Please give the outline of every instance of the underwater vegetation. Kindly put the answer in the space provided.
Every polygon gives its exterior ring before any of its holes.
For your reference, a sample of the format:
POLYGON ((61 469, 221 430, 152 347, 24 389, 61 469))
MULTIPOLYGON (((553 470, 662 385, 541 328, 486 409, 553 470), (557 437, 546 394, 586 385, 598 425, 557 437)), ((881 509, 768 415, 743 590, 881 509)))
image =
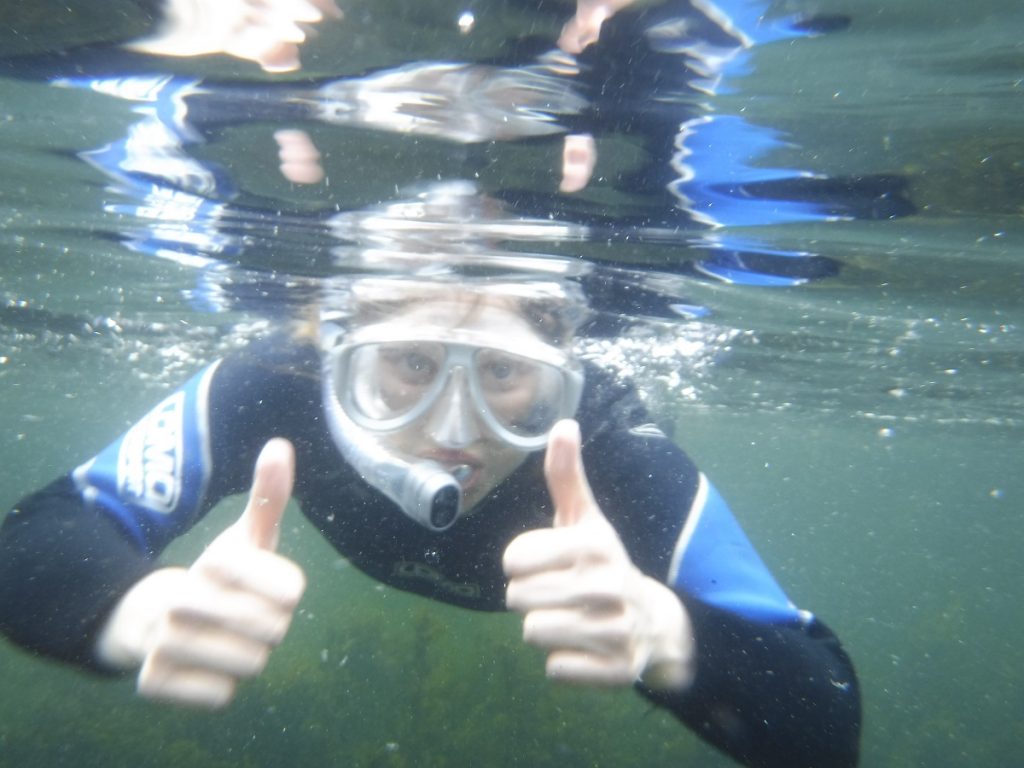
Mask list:
POLYGON ((337 559, 314 531, 301 527, 301 542, 292 542, 292 555, 303 562, 312 583, 292 629, 261 678, 244 683, 235 703, 221 712, 194 711, 142 701, 134 695, 132 679, 113 680, 72 672, 50 662, 31 660, 8 646, 0 646, 0 679, 4 679, 0 726, 0 767, 34 765, 108 768, 111 764, 143 768, 299 766, 345 765, 355 768, 499 766, 614 766, 671 764, 690 756, 706 765, 719 758, 684 728, 630 691, 599 691, 550 684, 543 676, 543 655, 521 643, 518 616, 467 612, 382 587, 337 559))

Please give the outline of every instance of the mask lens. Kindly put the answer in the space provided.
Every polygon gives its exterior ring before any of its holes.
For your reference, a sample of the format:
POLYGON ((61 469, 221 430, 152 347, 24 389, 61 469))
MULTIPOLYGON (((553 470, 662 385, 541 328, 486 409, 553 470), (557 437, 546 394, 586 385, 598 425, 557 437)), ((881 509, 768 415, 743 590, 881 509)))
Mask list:
POLYGON ((565 396, 565 374, 559 367, 532 359, 495 350, 482 348, 475 351, 473 360, 474 382, 480 398, 495 422, 503 429, 518 437, 529 438, 545 435, 563 415, 565 396))
POLYGON ((348 358, 342 386, 347 386, 355 411, 363 417, 375 421, 387 421, 405 416, 436 395, 437 388, 443 385, 446 352, 443 344, 417 341, 365 344, 354 348, 348 358))
POLYGON ((544 437, 559 419, 570 415, 574 406, 568 372, 559 365, 490 348, 428 341, 390 341, 357 344, 343 355, 336 370, 338 399, 354 421, 372 430, 402 429, 442 405, 440 398, 449 397, 448 382, 464 388, 463 377, 452 379, 455 368, 465 372, 474 409, 496 435, 531 449, 542 446, 544 437))

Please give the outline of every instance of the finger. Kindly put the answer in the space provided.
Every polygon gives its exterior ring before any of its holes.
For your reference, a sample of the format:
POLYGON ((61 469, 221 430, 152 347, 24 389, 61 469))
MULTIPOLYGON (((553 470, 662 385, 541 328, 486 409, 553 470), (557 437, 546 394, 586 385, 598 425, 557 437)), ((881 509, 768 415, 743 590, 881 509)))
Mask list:
POLYGON ((557 423, 550 433, 544 467, 547 485, 555 508, 554 525, 560 527, 575 525, 597 508, 583 467, 579 426, 574 420, 566 419, 557 423))
POLYGON ((637 681, 638 673, 627 658, 615 656, 610 657, 573 651, 556 651, 549 654, 546 666, 546 674, 549 679, 577 684, 596 685, 612 687, 617 686, 630 686, 637 681))
POLYGON ((559 570, 571 567, 577 562, 580 556, 582 542, 575 532, 564 529, 535 529, 519 535, 507 546, 503 556, 503 569, 507 578, 514 579, 547 570, 559 570))
POLYGON ((222 552, 215 551, 210 555, 205 556, 193 566, 197 572, 222 587, 226 587, 239 592, 252 594, 283 608, 293 609, 302 597, 306 584, 305 576, 301 568, 291 560, 275 553, 257 549, 236 547, 226 549, 222 552))
MULTIPOLYGON (((214 565, 204 569, 184 598, 168 608, 169 613, 180 620, 217 626, 264 643, 277 644, 284 639, 301 595, 301 589, 288 594, 277 584, 270 583, 272 578, 258 589, 241 589, 221 579, 214 565)), ((242 575, 234 584, 244 581, 250 585, 258 578, 250 573, 242 575)), ((269 575, 268 569, 263 569, 258 575, 269 575)), ((304 587, 304 577, 300 587, 304 587)))
POLYGON ((310 0, 310 3, 325 16, 335 19, 342 19, 344 14, 341 9, 334 0, 310 0))
POLYGON ((524 613, 537 610, 568 608, 584 610, 592 616, 605 612, 620 612, 625 604, 621 579, 607 569, 597 568, 583 576, 575 569, 541 571, 531 575, 510 580, 506 593, 507 608, 524 613))
POLYGON ((278 544, 281 518, 291 495, 294 482, 295 464, 294 449, 286 439, 274 438, 265 445, 256 462, 253 482, 248 502, 239 522, 247 541, 254 546, 267 550, 275 550, 278 544))
POLYGON ((313 184, 322 181, 325 174, 320 161, 322 157, 306 131, 295 129, 282 129, 274 132, 274 138, 278 145, 281 174, 292 183, 313 184))
POLYGON ((606 7, 593 3, 579 3, 576 15, 565 24, 558 40, 558 46, 570 54, 579 54, 590 45, 598 41, 601 28, 610 13, 606 7))
POLYGON ((588 134, 573 134, 565 137, 563 147, 562 177, 559 187, 559 191, 568 194, 580 191, 586 187, 590 180, 595 166, 597 157, 595 140, 588 134))
POLYGON ((266 666, 271 648, 268 644, 216 627, 204 626, 170 619, 161 629, 153 655, 157 655, 161 664, 231 676, 235 679, 253 677, 261 673, 266 666))
POLYGON ((608 656, 625 654, 631 656, 634 633, 634 624, 626 612, 619 610, 597 614, 588 609, 557 608, 531 611, 523 620, 523 639, 532 645, 549 650, 570 650, 608 656))
POLYGON ((243 58, 249 58, 256 62, 266 73, 283 73, 296 71, 301 68, 301 62, 298 45, 293 42, 277 41, 256 49, 249 49, 245 54, 238 54, 243 58))
POLYGON ((246 24, 228 36, 224 45, 224 52, 235 57, 256 62, 266 71, 271 72, 291 71, 300 68, 299 45, 305 41, 305 33, 295 24, 273 20, 256 19, 246 24))
POLYGON ((175 630, 203 632, 219 632, 240 637, 268 646, 280 645, 286 635, 292 621, 293 611, 285 609, 251 595, 236 593, 227 598, 222 595, 193 593, 188 601, 172 607, 168 610, 167 621, 175 630))
POLYGON ((534 575, 510 580, 506 589, 506 608, 525 614, 531 611, 542 609, 576 606, 571 595, 567 594, 566 585, 570 581, 565 571, 558 571, 553 577, 550 572, 546 571, 534 575))
POLYGON ((222 707, 229 703, 234 696, 236 688, 236 679, 230 676, 201 670, 181 668, 162 659, 152 654, 143 664, 137 680, 137 692, 146 698, 214 709, 222 707))

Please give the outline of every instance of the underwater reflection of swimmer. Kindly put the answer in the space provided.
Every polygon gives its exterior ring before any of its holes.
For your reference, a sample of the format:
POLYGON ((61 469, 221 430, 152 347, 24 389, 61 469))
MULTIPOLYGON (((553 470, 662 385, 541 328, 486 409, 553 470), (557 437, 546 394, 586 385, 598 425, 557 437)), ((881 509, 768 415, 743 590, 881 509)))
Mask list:
POLYGON ((257 63, 267 72, 287 72, 300 68, 299 48, 307 39, 310 27, 328 18, 339 19, 343 15, 333 0, 124 0, 120 2, 97 3, 78 0, 40 1, 29 4, 8 4, 4 10, 4 23, 0 33, 0 48, 6 57, 56 51, 64 52, 83 45, 118 44, 125 49, 153 55, 180 57, 223 54, 257 63))
POLYGON ((832 632, 785 596, 711 483, 655 425, 632 387, 574 355, 573 340, 589 310, 574 284, 552 279, 504 281, 463 276, 457 280, 361 278, 324 293, 319 323, 296 324, 204 369, 97 456, 17 504, 0 529, 0 626, 10 639, 34 652, 97 671, 135 670, 143 697, 220 707, 235 697, 239 681, 261 674, 269 652, 283 640, 306 583, 300 565, 275 553, 286 503, 293 494, 306 518, 354 565, 385 584, 469 609, 522 612, 524 640, 546 651, 548 677, 591 685, 633 687, 739 761, 752 766, 853 766, 858 752, 859 696, 853 668, 832 632), (170 542, 192 529, 219 500, 250 488, 246 511, 187 569, 160 566, 159 555, 170 542))
POLYGON ((145 119, 122 143, 138 140, 146 131, 176 138, 180 149, 215 138, 226 127, 262 121, 286 129, 279 140, 284 176, 301 184, 364 170, 347 164, 346 152, 332 151, 334 168, 321 164, 302 124, 324 124, 424 137, 461 146, 445 155, 445 170, 411 164, 399 189, 416 179, 451 175, 453 159, 463 157, 460 177, 475 178, 500 155, 494 143, 560 144, 560 167, 548 189, 523 189, 503 179, 490 191, 526 214, 537 216, 543 207, 581 215, 607 197, 568 199, 592 187, 595 194, 622 193, 656 226, 744 226, 844 218, 883 218, 911 212, 901 181, 884 176, 827 179, 802 168, 770 168, 763 161, 787 140, 774 131, 712 106, 716 92, 733 88, 747 71, 756 47, 841 29, 842 22, 817 17, 768 15, 767 4, 722 0, 718 3, 640 3, 636 9, 616 0, 598 4, 586 0, 579 5, 602 20, 600 40, 573 56, 555 47, 553 40, 509 37, 497 58, 469 61, 425 59, 377 69, 354 76, 249 83, 174 76, 145 61, 112 59, 101 53, 0 61, 9 75, 44 78, 61 85, 87 88, 134 102, 145 119), (603 158, 602 145, 617 149, 603 158))
MULTIPOLYGON (((309 27, 327 19, 343 19, 343 13, 334 0, 125 0, 100 4, 83 0, 37 1, 30 6, 6 8, 4 28, 0 29, 0 47, 7 56, 69 50, 78 46, 113 43, 144 54, 178 57, 224 54, 255 62, 268 72, 288 72, 299 68, 298 49, 309 38, 309 27)), ((597 40, 603 21, 637 0, 577 0, 576 11, 565 24, 558 44, 567 52, 578 53, 597 40)), ((458 27, 467 34, 473 25, 473 14, 464 13, 458 27)))

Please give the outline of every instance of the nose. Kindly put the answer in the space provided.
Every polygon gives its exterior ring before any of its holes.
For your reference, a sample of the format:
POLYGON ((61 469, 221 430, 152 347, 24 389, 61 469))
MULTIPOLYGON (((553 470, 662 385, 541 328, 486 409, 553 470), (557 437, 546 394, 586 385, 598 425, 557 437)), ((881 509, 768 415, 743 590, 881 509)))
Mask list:
POLYGON ((444 448, 455 449, 463 449, 482 437, 474 409, 472 398, 469 394, 465 371, 461 367, 453 370, 444 390, 433 407, 426 425, 427 434, 436 444, 444 448))

